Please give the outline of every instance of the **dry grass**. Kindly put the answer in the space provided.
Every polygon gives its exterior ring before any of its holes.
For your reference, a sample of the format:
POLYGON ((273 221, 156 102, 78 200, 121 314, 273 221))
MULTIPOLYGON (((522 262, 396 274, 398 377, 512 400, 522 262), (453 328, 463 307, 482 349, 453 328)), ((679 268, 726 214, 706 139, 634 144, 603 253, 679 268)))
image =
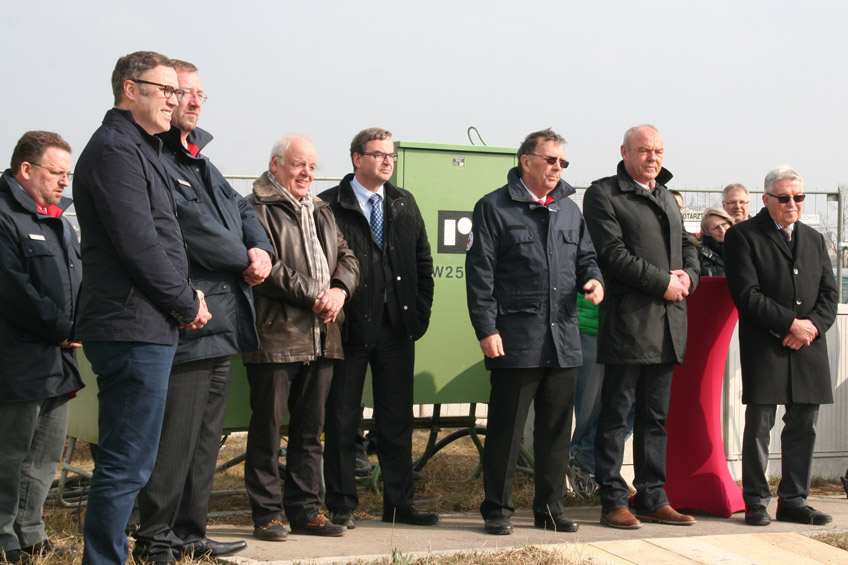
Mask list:
MULTIPOLYGON (((483 496, 482 476, 470 479, 479 462, 476 448, 469 437, 463 437, 443 449, 428 462, 416 484, 416 504, 422 509, 442 513, 477 512, 483 496)), ((414 559, 399 553, 372 564, 433 565, 482 565, 497 561, 527 565, 546 565, 563 562, 561 557, 534 546, 494 553, 482 552, 461 553, 450 556, 431 556, 414 559)), ((248 526, 252 524, 243 481, 243 463, 215 474, 214 491, 238 491, 234 494, 212 496, 210 503, 210 524, 227 524, 248 526)), ((66 508, 49 500, 44 512, 50 538, 55 544, 73 546, 81 551, 85 506, 66 508)), ((360 489, 360 506, 356 512, 358 519, 379 519, 382 511, 382 498, 380 494, 369 489, 363 484, 360 489)), ((516 477, 513 495, 517 508, 531 508, 533 495, 532 476, 519 472, 516 477)), ((234 434, 228 438, 220 453, 219 463, 232 459, 245 451, 246 434, 234 434)), ((815 479, 812 486, 813 495, 842 495, 844 491, 839 481, 815 479)), ((73 556, 53 555, 43 556, 33 561, 34 565, 78 565, 81 561, 81 552, 73 556)), ((93 465, 88 447, 84 442, 78 442, 72 464, 91 471, 93 465)), ((848 550, 848 534, 822 536, 815 538, 848 550)), ((415 431, 413 451, 415 457, 424 451, 427 441, 427 432, 415 431)), ((566 504, 576 506, 595 505, 599 503, 597 497, 590 502, 570 494, 566 504)), ((193 565, 221 563, 210 559, 194 560, 186 558, 179 562, 183 565, 193 565)), ((451 430, 443 430, 440 437, 447 435, 451 430)), ((372 463, 376 463, 376 456, 371 456, 372 463)), ((776 490, 776 480, 771 487, 776 490)), ((364 565, 361 561, 354 565, 364 565)))

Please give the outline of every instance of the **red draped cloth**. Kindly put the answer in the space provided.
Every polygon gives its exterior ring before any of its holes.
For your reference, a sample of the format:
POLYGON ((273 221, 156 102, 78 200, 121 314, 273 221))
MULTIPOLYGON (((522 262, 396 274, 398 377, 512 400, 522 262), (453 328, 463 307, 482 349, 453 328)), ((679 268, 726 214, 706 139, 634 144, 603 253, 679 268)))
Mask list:
POLYGON ((730 475, 724 450, 721 426, 721 391, 729 345, 738 315, 729 293, 725 277, 703 277, 695 292, 687 298, 688 316, 687 349, 683 365, 675 366, 666 429, 668 433, 667 456, 667 480, 665 488, 671 505, 676 508, 694 509, 725 518, 745 508, 741 490, 730 475))

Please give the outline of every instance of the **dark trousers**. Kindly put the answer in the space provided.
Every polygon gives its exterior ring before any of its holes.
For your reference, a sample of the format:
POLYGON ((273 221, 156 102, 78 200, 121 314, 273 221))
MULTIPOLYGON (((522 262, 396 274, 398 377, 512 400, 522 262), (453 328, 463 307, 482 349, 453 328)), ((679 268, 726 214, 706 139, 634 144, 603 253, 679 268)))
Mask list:
POLYGON ((135 535, 138 545, 144 546, 148 554, 166 553, 205 538, 207 521, 208 505, 226 411, 230 372, 230 355, 173 365, 169 381, 164 419, 156 462, 149 481, 138 497, 141 524, 135 535))
POLYGON ((535 459, 535 493, 533 507, 535 513, 558 513, 565 510, 566 485, 565 478, 568 459, 577 370, 573 368, 562 369, 522 368, 518 369, 496 369, 491 371, 491 388, 483 463, 485 497, 480 509, 482 516, 487 519, 503 516, 510 517, 514 512, 512 489, 525 421, 532 400, 535 408, 534 439, 535 459))
POLYGON ((252 412, 248 435, 245 466, 245 483, 251 505, 254 525, 262 525, 272 520, 283 520, 283 511, 293 527, 302 527, 317 516, 321 507, 320 492, 322 448, 320 441, 327 397, 332 377, 332 361, 323 357, 309 363, 260 364, 246 364, 252 412), (278 465, 280 445, 280 429, 283 424, 287 405, 289 411, 288 438, 286 461, 285 486, 281 489, 278 465))
MULTIPOLYGON (((816 426, 819 409, 818 404, 788 404, 783 418, 784 426, 781 435, 781 478, 778 488, 778 499, 781 507, 795 508, 806 506, 810 487, 813 455, 816 437, 816 426)), ((746 408, 742 455, 743 495, 746 506, 761 504, 767 506, 771 498, 766 472, 768 462, 770 433, 775 423, 776 405, 758 404, 748 404, 746 408)))
POLYGON ((324 470, 326 489, 325 501, 328 508, 334 512, 344 508, 352 510, 358 506, 355 476, 356 438, 361 408, 364 383, 367 369, 370 363, 372 378, 377 453, 384 482, 384 509, 406 508, 413 504, 414 485, 411 447, 413 427, 413 411, 414 341, 394 331, 385 312, 376 343, 370 346, 346 346, 344 350, 345 359, 336 363, 327 409, 324 470))
POLYGON ((634 502, 637 510, 651 512, 668 503, 664 487, 666 480, 666 458, 667 436, 665 425, 668 412, 673 370, 673 363, 646 365, 606 365, 601 398, 601 407, 595 445, 595 478, 598 483, 603 512, 627 507, 631 490, 621 475, 628 418, 631 408, 635 404, 633 455, 635 475, 633 486, 637 491, 634 502))
POLYGON ((61 459, 65 441, 69 414, 68 394, 56 397, 18 402, 0 403, 0 435, 4 444, 0 450, 0 550, 10 551, 34 545, 47 539, 43 518, 43 507, 61 459))
POLYGON ((99 440, 95 465, 88 501, 84 531, 83 565, 124 564, 128 557, 128 543, 125 530, 135 499, 148 480, 154 466, 164 414, 170 370, 177 344, 169 346, 134 342, 87 342, 84 346, 86 356, 91 363, 99 388, 99 440))

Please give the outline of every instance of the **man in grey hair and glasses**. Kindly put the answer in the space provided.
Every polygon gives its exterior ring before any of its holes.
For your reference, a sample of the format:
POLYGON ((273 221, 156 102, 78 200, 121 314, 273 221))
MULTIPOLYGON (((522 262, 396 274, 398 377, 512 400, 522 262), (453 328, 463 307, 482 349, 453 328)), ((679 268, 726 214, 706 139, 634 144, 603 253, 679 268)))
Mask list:
POLYGON ((803 178, 791 167, 781 166, 771 170, 765 177, 762 209, 756 216, 731 228, 725 236, 725 264, 728 286, 739 313, 739 336, 743 386, 742 401, 746 406, 742 453, 743 495, 746 505, 745 520, 748 525, 765 526, 771 521, 767 508, 772 497, 766 476, 769 456, 768 447, 778 404, 786 406, 781 437, 781 479, 778 487, 777 520, 819 525, 830 523, 832 518, 808 505, 817 419, 820 405, 833 403, 833 392, 825 333, 835 321, 838 296, 826 241, 820 233, 800 221, 805 198, 803 178))

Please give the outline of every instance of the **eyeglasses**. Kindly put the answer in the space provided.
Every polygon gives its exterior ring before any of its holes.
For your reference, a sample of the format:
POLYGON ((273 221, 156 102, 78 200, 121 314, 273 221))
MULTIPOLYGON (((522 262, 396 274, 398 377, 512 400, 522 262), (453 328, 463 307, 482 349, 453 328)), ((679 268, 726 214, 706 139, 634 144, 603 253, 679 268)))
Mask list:
POLYGON ((63 178, 67 178, 68 181, 71 181, 73 174, 72 172, 56 171, 50 168, 44 166, 38 163, 30 162, 31 165, 37 167, 41 168, 48 172, 51 175, 59 179, 63 178))
POLYGON ((722 201, 727 205, 733 205, 731 206, 740 205, 748 205, 750 201, 742 200, 738 200, 736 201, 722 201))
POLYGON ((208 101, 208 96, 202 92, 192 92, 186 90, 183 98, 187 98, 190 100, 197 100, 200 104, 204 104, 208 101))
POLYGON ((800 203, 804 201, 806 196, 805 194, 800 194, 792 196, 788 195, 777 195, 765 192, 765 194, 776 199, 779 203, 783 204, 787 204, 790 200, 794 200, 795 203, 800 203))
POLYGON ((564 159, 560 159, 554 156, 547 156, 539 154, 532 153, 530 154, 541 158, 547 162, 548 164, 552 166, 558 163, 563 170, 569 166, 569 162, 564 159))
POLYGON ((729 230, 732 225, 728 223, 724 222, 726 223, 721 223, 716 225, 711 228, 710 227, 710 231, 718 233, 719 232, 729 230))
POLYGON ((170 97, 175 95, 177 102, 181 101, 186 91, 184 90, 178 89, 173 86, 140 79, 130 78, 130 80, 138 84, 145 84, 155 86, 161 88, 163 94, 166 100, 172 98, 170 97))
POLYGON ((382 162, 389 158, 393 161, 397 161, 398 157, 397 153, 370 152, 369 152, 365 152, 361 154, 375 157, 378 161, 382 162))

